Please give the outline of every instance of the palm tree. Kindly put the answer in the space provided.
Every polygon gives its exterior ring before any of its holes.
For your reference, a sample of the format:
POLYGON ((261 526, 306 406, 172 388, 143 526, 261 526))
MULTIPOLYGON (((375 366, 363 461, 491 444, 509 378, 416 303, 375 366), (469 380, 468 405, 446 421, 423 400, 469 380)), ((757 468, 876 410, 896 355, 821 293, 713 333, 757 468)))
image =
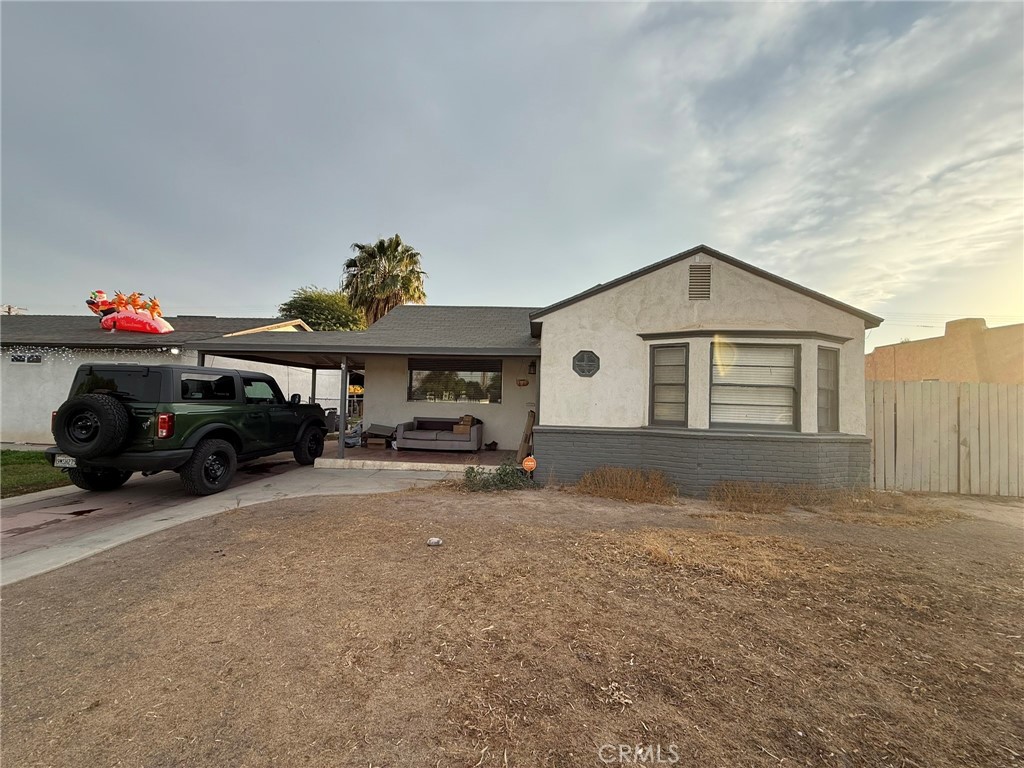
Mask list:
POLYGON ((367 325, 374 323, 395 307, 407 303, 425 303, 426 299, 423 283, 426 273, 421 269, 420 253, 402 241, 398 234, 392 237, 379 240, 373 244, 353 243, 351 248, 357 254, 345 262, 342 289, 348 298, 350 305, 365 314, 367 325))

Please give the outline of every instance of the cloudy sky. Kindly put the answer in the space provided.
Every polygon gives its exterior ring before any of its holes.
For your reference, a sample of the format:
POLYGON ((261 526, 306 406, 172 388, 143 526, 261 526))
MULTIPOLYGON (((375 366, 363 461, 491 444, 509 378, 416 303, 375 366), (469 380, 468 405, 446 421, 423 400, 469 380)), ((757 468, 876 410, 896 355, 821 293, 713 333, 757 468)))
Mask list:
POLYGON ((542 306, 702 242, 889 319, 867 339, 869 345, 940 334, 945 318, 985 315, 991 325, 1024 320, 1024 105, 1024 22, 1021 4, 674 4, 2 3, 2 301, 40 313, 80 314, 91 289, 156 293, 168 314, 271 315, 298 285, 336 286, 351 243, 398 232, 424 255, 429 303, 542 306))

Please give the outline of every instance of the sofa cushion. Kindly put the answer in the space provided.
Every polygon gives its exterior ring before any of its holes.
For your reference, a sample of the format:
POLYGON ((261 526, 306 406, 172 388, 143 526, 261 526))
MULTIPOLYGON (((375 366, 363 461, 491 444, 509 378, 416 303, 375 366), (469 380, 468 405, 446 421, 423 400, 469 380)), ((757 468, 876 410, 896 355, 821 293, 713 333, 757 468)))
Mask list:
POLYGON ((456 433, 448 431, 442 431, 437 433, 437 440, 448 441, 454 441, 469 442, 471 438, 471 433, 456 433))
POLYGON ((403 433, 403 438, 411 440, 429 440, 431 441, 439 439, 439 434, 447 434, 445 433, 441 433, 437 430, 415 429, 417 430, 408 430, 403 433))
POLYGON ((427 418, 417 418, 414 419, 414 426, 415 430, 425 430, 450 431, 452 427, 459 420, 455 419, 435 418, 431 419, 427 418))

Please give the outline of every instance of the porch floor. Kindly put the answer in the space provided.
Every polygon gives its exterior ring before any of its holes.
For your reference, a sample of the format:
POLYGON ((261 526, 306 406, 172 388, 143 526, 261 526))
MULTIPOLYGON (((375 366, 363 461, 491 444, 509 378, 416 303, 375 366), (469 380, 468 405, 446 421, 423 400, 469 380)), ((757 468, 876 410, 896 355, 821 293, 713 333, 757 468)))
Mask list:
POLYGON ((322 457, 316 460, 315 467, 320 468, 347 469, 381 469, 404 470, 412 469, 435 470, 461 473, 467 466, 496 467, 508 459, 515 461, 515 451, 501 451, 453 452, 407 449, 398 451, 380 448, 345 448, 345 459, 338 459, 336 443, 328 443, 322 457))

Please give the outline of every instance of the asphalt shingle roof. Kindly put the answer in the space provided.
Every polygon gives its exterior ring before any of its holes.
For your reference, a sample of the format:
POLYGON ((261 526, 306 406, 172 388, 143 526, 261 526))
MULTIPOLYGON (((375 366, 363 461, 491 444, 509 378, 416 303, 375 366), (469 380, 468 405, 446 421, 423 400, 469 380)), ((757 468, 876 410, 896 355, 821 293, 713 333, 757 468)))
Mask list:
POLYGON ((358 332, 323 332, 286 335, 268 332, 208 341, 195 346, 204 351, 217 352, 255 350, 286 352, 329 352, 403 354, 447 354, 536 355, 539 351, 539 341, 531 336, 530 313, 537 310, 527 307, 503 307, 404 305, 394 309, 367 330, 358 332))
POLYGON ((225 318, 210 316, 182 316, 165 318, 176 330, 167 334, 150 334, 126 332, 111 333, 100 328, 98 317, 90 315, 1 315, 0 320, 0 345, 6 346, 21 345, 26 346, 88 348, 107 348, 114 347, 145 348, 175 346, 191 347, 198 341, 250 329, 264 327, 282 322, 282 318, 225 318))

